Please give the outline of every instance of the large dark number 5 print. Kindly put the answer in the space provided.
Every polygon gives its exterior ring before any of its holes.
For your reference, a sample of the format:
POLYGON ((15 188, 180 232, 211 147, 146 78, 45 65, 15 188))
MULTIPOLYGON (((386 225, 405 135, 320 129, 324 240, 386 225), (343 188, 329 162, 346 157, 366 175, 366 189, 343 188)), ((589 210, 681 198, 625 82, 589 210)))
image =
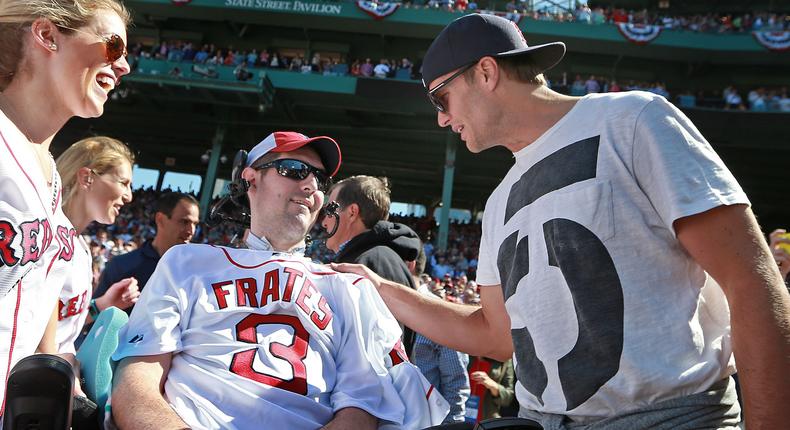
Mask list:
MULTIPOLYGON (((561 218, 554 218, 542 224, 543 236, 548 253, 547 264, 560 270, 571 295, 578 325, 578 337, 572 349, 557 362, 557 369, 568 411, 575 409, 591 397, 618 372, 623 346, 623 295, 622 286, 611 256, 602 241, 586 227, 572 220, 561 218)), ((506 222, 521 209, 545 195, 586 179, 595 178, 599 138, 595 136, 570 145, 545 158, 529 169, 511 189, 504 220, 506 222)), ((517 362, 516 372, 519 382, 543 404, 543 395, 548 383, 547 367, 536 355, 533 339, 528 327, 511 330, 517 362)), ((515 231, 503 241, 498 252, 497 263, 505 301, 514 294, 520 281, 530 272, 529 235, 518 241, 519 231, 515 231)))
POLYGON ((307 395, 306 369, 304 360, 307 355, 309 340, 309 334, 296 316, 270 314, 266 315, 256 314, 251 314, 239 322, 236 326, 237 340, 257 345, 257 329, 259 325, 274 324, 290 326, 293 330, 293 342, 289 345, 273 342, 271 344, 269 350, 272 355, 288 362, 293 370, 293 378, 285 379, 257 371, 253 368, 253 363, 258 347, 234 354, 229 370, 244 377, 270 386, 279 388, 303 395, 307 395))

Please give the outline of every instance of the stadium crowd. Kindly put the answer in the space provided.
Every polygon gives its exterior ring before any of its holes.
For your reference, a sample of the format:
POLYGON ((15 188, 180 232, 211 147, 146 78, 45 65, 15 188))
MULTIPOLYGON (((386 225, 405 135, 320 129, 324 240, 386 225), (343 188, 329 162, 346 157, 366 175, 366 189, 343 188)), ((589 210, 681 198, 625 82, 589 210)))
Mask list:
MULTIPOLYGON (((241 81, 247 81, 255 78, 254 68, 270 68, 303 73, 370 78, 420 79, 420 63, 404 57, 399 60, 382 58, 376 63, 370 58, 354 59, 349 66, 344 56, 336 54, 322 57, 321 53, 314 53, 308 61, 302 53, 286 56, 273 49, 261 49, 243 50, 232 47, 219 48, 214 44, 203 44, 199 49, 193 42, 172 40, 148 48, 138 43, 130 49, 131 58, 143 57, 176 62, 193 62, 193 71, 215 78, 217 73, 212 73, 212 67, 219 65, 234 67, 234 76, 241 81)), ((564 72, 560 75, 547 74, 548 85, 557 92, 573 96, 582 96, 587 94, 636 90, 648 91, 662 96, 683 108, 699 107, 720 109, 747 110, 762 112, 790 112, 790 98, 787 87, 737 88, 731 85, 720 93, 682 89, 673 89, 674 95, 668 90, 666 84, 660 81, 648 82, 632 80, 619 80, 601 76, 576 74, 573 78, 564 72), (739 94, 749 94, 746 103, 739 94)), ((183 77, 185 72, 175 65, 169 72, 172 76, 183 77)))
POLYGON ((790 26, 790 19, 787 14, 764 11, 755 11, 751 13, 735 14, 718 12, 705 14, 673 15, 660 10, 629 10, 604 4, 577 2, 575 9, 565 8, 560 4, 554 3, 550 6, 532 7, 528 1, 514 0, 507 1, 441 0, 411 0, 403 3, 407 7, 420 7, 462 12, 466 11, 485 10, 519 14, 539 21, 578 22, 594 25, 600 25, 626 23, 659 26, 667 30, 674 30, 711 33, 735 33, 753 31, 786 31, 790 26))

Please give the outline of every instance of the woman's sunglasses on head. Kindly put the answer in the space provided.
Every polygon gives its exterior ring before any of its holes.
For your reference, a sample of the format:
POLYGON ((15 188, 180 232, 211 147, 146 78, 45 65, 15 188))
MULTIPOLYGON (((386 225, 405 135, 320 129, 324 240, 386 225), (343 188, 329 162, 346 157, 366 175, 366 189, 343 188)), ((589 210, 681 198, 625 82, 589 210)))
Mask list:
POLYGON ((270 168, 275 168, 279 175, 295 180, 302 180, 308 177, 311 172, 316 179, 319 191, 326 192, 331 184, 331 178, 323 171, 302 161, 294 159, 278 159, 252 168, 259 170, 270 168))

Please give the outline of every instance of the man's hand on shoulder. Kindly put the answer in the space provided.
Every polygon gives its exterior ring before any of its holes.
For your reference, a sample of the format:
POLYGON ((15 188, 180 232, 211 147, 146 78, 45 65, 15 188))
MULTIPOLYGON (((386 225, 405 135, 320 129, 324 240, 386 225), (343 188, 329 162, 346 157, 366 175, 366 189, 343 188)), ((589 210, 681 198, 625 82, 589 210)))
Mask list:
POLYGON ((366 266, 360 264, 344 263, 329 263, 332 270, 343 273, 351 273, 359 275, 366 278, 379 290, 385 280, 379 276, 366 266))

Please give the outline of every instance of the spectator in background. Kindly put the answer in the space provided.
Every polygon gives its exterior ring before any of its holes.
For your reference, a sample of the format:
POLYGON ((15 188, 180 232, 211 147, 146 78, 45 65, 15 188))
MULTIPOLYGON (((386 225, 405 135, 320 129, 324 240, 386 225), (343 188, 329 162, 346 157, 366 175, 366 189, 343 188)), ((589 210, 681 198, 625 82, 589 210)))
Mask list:
POLYGON ((725 103, 725 110, 746 110, 746 108, 741 97, 733 86, 729 86, 723 91, 723 96, 725 103))
POLYGON ((588 79, 584 84, 585 88, 585 94, 598 93, 602 90, 600 84, 594 75, 591 75, 588 79))
POLYGON ((350 68, 350 72, 349 72, 351 76, 361 76, 361 65, 359 60, 355 59, 351 65, 350 68))
POLYGON ((397 74, 396 76, 403 79, 410 79, 412 74, 413 65, 408 58, 403 57, 398 67, 397 74))
MULTIPOLYGON (((100 278, 99 285, 93 295, 93 299, 99 299, 106 293, 110 286, 123 279, 133 277, 137 280, 141 291, 153 272, 160 258, 167 250, 176 245, 190 242, 192 238, 199 220, 199 204, 195 198, 189 194, 174 192, 164 194, 157 200, 155 216, 156 234, 153 240, 145 242, 141 248, 114 258, 106 264, 105 269, 100 278)), ((130 313, 132 308, 128 308, 126 313, 130 313)))
POLYGON ((252 73, 247 69, 247 61, 243 60, 240 64, 238 64, 234 70, 234 75, 238 81, 247 81, 252 77, 252 73))
POLYGON ((582 79, 581 75, 577 74, 571 86, 570 95, 573 96, 584 96, 587 92, 585 81, 582 79))
POLYGON ((678 103, 679 107, 684 108, 692 108, 696 106, 696 96, 692 93, 690 91, 686 90, 678 96, 678 103))
POLYGON ((268 50, 264 49, 260 53, 258 61, 258 65, 262 67, 269 67, 269 62, 270 54, 268 50))
POLYGON ((247 66, 252 67, 256 67, 257 65, 258 58, 258 54, 256 49, 253 49, 247 54, 246 59, 247 66))
POLYGON ((196 63, 200 63, 200 64, 204 63, 208 60, 209 56, 209 54, 208 45, 204 44, 202 48, 196 53, 193 61, 196 63))
POLYGON ((301 68, 304 63, 304 59, 302 54, 299 54, 291 60, 289 67, 289 70, 294 71, 301 71, 301 68))
POLYGON ((512 407, 515 402, 515 377, 512 359, 508 359, 505 363, 496 360, 484 357, 475 357, 475 360, 481 360, 487 364, 488 371, 479 370, 471 372, 470 377, 473 384, 477 383, 481 384, 485 387, 486 391, 478 407, 481 409, 480 420, 503 417, 501 410, 512 407))
POLYGON ((370 77, 372 76, 374 71, 374 67, 370 58, 366 58, 365 62, 360 66, 360 75, 364 77, 370 77))
POLYGON ((434 278, 442 279, 446 276, 451 274, 453 270, 453 267, 447 263, 447 260, 445 256, 438 256, 436 264, 434 264, 432 268, 433 270, 431 274, 434 278))
MULTIPOLYGON (((133 155, 127 146, 117 140, 108 137, 98 136, 81 140, 70 146, 57 160, 57 167, 63 181, 63 210, 78 232, 84 231, 90 223, 95 221, 105 224, 113 224, 122 207, 132 200, 131 184, 133 155)), ((82 235, 78 234, 75 238, 72 257, 66 280, 60 294, 56 339, 59 353, 76 353, 74 342, 81 331, 89 315, 95 318, 99 312, 111 306, 123 309, 133 306, 139 295, 137 281, 131 277, 119 280, 110 286, 107 293, 98 300, 89 300, 93 292, 93 262, 89 248, 82 235)), ((115 236, 115 241, 122 241, 121 236, 115 236)))
POLYGON ((777 229, 770 233, 770 246, 775 260, 781 273, 782 277, 785 281, 786 285, 788 285, 788 273, 790 273, 790 236, 785 229, 777 229))
POLYGON ((778 103, 780 112, 790 112, 790 94, 788 94, 788 90, 786 87, 782 87, 778 103))
POLYGON ((668 91, 667 91, 664 83, 660 82, 656 82, 648 91, 661 96, 667 99, 668 100, 670 99, 670 95, 668 91))
POLYGON ((387 59, 381 59, 379 64, 374 67, 373 73, 376 78, 386 78, 390 71, 390 67, 389 63, 387 59))
POLYGON ((321 58, 320 53, 315 52, 317 53, 314 53, 311 59, 310 66, 310 71, 317 73, 321 72, 322 68, 321 58))
MULTIPOLYGON (((421 243, 416 233, 404 224, 396 224, 388 221, 390 206, 390 189, 387 179, 368 176, 353 176, 342 180, 332 186, 326 201, 339 203, 338 218, 326 216, 321 225, 328 231, 335 229, 335 233, 326 240, 326 247, 335 252, 334 261, 365 264, 380 276, 415 289, 416 285, 405 262, 415 260, 421 248, 421 243)), ((407 326, 404 331, 404 347, 410 356, 415 335, 407 326)))

